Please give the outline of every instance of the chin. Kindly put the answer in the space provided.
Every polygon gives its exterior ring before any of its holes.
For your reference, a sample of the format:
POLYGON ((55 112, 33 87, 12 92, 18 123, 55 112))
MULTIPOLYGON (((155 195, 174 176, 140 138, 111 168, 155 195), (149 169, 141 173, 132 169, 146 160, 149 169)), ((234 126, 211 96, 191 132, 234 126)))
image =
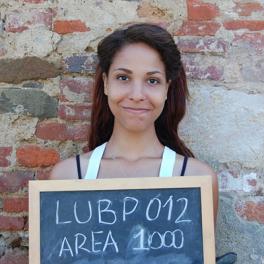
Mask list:
POLYGON ((123 127, 128 131, 129 131, 133 133, 139 133, 146 132, 153 128, 155 126, 144 124, 146 123, 142 124, 138 124, 140 123, 134 124, 136 123, 129 123, 131 124, 127 124, 123 127))

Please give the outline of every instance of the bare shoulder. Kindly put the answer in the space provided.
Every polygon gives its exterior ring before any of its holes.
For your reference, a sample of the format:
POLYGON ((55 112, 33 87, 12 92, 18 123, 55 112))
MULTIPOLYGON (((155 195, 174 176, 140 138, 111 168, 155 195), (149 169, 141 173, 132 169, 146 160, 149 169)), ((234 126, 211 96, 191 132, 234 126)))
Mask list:
POLYGON ((49 179, 56 180, 67 179, 71 179, 76 178, 73 176, 76 176, 76 162, 74 157, 72 157, 65 160, 61 161, 54 166, 50 174, 50 175, 49 179))
POLYGON ((196 176, 208 175, 215 176, 215 173, 211 167, 206 163, 197 159, 193 158, 188 158, 188 164, 186 168, 186 175, 188 175, 192 176, 192 175, 196 176))
MULTIPOLYGON (((76 157, 72 157, 67 159, 66 159, 56 164, 51 171, 49 179, 53 180, 72 179, 78 179, 78 172, 77 168, 76 157)), ((81 171, 82 175, 84 175, 88 162, 90 156, 90 152, 80 155, 80 159, 81 171)))
POLYGON ((197 159, 193 158, 189 158, 188 160, 188 164, 186 168, 186 172, 185 175, 192 176, 203 176, 208 175, 212 177, 212 181, 214 193, 218 194, 218 180, 217 175, 213 169, 206 163, 197 159))

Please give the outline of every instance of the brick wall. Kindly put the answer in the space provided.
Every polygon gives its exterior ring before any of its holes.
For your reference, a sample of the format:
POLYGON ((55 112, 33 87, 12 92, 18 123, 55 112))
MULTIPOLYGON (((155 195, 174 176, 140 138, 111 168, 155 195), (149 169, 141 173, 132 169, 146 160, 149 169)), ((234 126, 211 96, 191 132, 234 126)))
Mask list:
POLYGON ((0 4, 0 198, 0 264, 27 263, 28 233, 28 211, 27 188, 28 180, 37 179, 46 179, 52 166, 60 160, 86 150, 91 106, 91 92, 96 62, 96 45, 100 39, 120 25, 133 21, 143 21, 156 22, 167 28, 173 35, 181 51, 188 77, 191 95, 188 113, 181 126, 181 134, 198 158, 208 162, 218 173, 221 196, 218 222, 217 243, 218 255, 231 250, 239 253, 239 264, 257 264, 264 263, 264 88, 264 4, 262 0, 203 0, 138 0, 134 1, 116 0, 111 1, 65 0, 3 0, 0 4))

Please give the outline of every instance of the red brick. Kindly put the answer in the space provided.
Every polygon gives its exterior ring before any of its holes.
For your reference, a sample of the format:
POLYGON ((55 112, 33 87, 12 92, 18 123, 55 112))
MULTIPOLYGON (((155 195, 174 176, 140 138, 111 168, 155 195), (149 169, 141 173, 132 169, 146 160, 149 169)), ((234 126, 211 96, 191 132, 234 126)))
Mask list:
POLYGON ((37 124, 36 135, 39 138, 47 140, 54 140, 63 141, 67 140, 86 141, 88 138, 88 134, 89 126, 84 124, 78 124, 69 126, 63 123, 51 122, 44 121, 37 124))
POLYGON ((17 158, 18 163, 23 166, 31 168, 36 167, 46 167, 51 166, 57 163, 60 159, 58 152, 56 150, 49 148, 42 148, 38 146, 34 145, 28 145, 20 147, 19 147, 16 152, 17 158))
POLYGON ((240 201, 236 204, 235 208, 239 216, 248 221, 255 221, 261 224, 264 224, 264 201, 240 201))
POLYGON ((86 27, 85 23, 80 20, 58 20, 54 22, 54 26, 53 30, 58 33, 61 34, 65 34, 77 32, 83 32, 90 31, 90 27, 86 27))
POLYGON ((49 179, 49 175, 50 175, 52 169, 50 168, 43 170, 37 170, 35 173, 35 178, 38 180, 45 180, 49 179))
POLYGON ((8 167, 10 165, 10 161, 9 159, 12 152, 12 147, 0 147, 0 167, 8 167))
POLYGON ((187 6, 188 16, 188 20, 202 21, 207 20, 211 20, 215 18, 219 15, 219 9, 216 5, 208 3, 205 3, 201 1, 197 0, 187 0, 187 6))
POLYGON ((202 36, 214 36, 218 30, 221 26, 219 23, 211 21, 185 21, 182 25, 180 29, 174 34, 177 35, 183 35, 202 36))
POLYGON ((91 79, 83 77, 78 77, 74 78, 64 77, 60 82, 60 101, 67 102, 81 102, 85 103, 93 101, 92 100, 92 92, 94 83, 91 79))
POLYGON ((23 251, 20 250, 20 249, 16 249, 5 253, 0 259, 0 264, 27 264, 29 263, 28 256, 27 252, 23 251))
POLYGON ((23 217, 4 216, 3 216, 0 216, 0 230, 5 231, 15 231, 24 230, 25 224, 25 218, 23 217))
POLYGON ((183 57, 183 61, 185 68, 187 77, 192 79, 205 80, 213 80, 218 81, 223 79, 224 70, 222 66, 218 65, 216 63, 212 65, 205 62, 200 61, 191 56, 185 56, 183 57))
POLYGON ((242 3, 238 2, 234 8, 232 9, 236 12, 241 16, 250 16, 253 12, 262 11, 264 10, 263 6, 258 2, 252 2, 242 3))
POLYGON ((168 17, 168 11, 165 9, 161 9, 160 7, 151 4, 146 1, 142 1, 142 3, 138 6, 137 11, 138 16, 141 17, 146 17, 149 19, 155 19, 156 21, 168 17))
POLYGON ((9 213, 16 212, 23 212, 28 211, 28 198, 26 197, 6 197, 8 198, 3 198, 3 209, 4 211, 9 213))
POLYGON ((224 22, 224 27, 228 30, 232 30, 247 29, 251 31, 257 31, 264 30, 264 21, 256 20, 230 20, 232 21, 228 21, 224 22))
POLYGON ((245 33, 241 35, 236 34, 234 39, 234 43, 237 44, 245 44, 247 49, 252 47, 261 53, 263 52, 264 48, 264 35, 260 33, 245 33))
POLYGON ((72 105, 66 104, 62 104, 59 106, 58 115, 61 119, 63 119, 71 121, 90 121, 91 113, 91 104, 78 104, 72 105))
POLYGON ((5 29, 8 32, 21 32, 34 26, 44 26, 48 29, 51 29, 52 25, 53 10, 49 8, 50 9, 38 9, 18 10, 14 10, 7 14, 6 24, 5 29))
POLYGON ((194 38, 190 39, 179 39, 177 45, 182 52, 191 53, 205 53, 218 54, 222 54, 226 52, 228 47, 228 43, 225 41, 221 39, 213 38, 194 38))
POLYGON ((34 172, 30 171, 21 171, 17 170, 14 172, 5 172, 0 174, 0 192, 16 192, 27 187, 28 186, 28 182, 29 180, 33 180, 34 176, 34 172))
POLYGON ((36 131, 36 136, 39 138, 47 140, 56 140, 63 141, 69 139, 68 132, 68 128, 66 124, 62 123, 52 122, 48 122, 44 121, 38 123, 36 131))

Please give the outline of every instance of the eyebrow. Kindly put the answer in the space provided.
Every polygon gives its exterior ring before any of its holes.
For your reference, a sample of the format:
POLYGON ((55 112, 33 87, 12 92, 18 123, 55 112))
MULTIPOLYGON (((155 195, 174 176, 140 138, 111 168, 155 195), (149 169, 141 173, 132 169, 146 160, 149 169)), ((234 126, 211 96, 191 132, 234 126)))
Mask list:
MULTIPOLYGON (((128 69, 124 68, 117 68, 113 70, 115 71, 119 71, 120 70, 126 72, 130 74, 132 74, 132 71, 128 69)), ((157 70, 148 72, 147 71, 147 75, 152 75, 157 73, 161 74, 163 73, 157 70)))
POLYGON ((124 71, 131 74, 133 72, 131 70, 124 68, 117 68, 113 70, 116 71, 120 71, 118 70, 124 71))

